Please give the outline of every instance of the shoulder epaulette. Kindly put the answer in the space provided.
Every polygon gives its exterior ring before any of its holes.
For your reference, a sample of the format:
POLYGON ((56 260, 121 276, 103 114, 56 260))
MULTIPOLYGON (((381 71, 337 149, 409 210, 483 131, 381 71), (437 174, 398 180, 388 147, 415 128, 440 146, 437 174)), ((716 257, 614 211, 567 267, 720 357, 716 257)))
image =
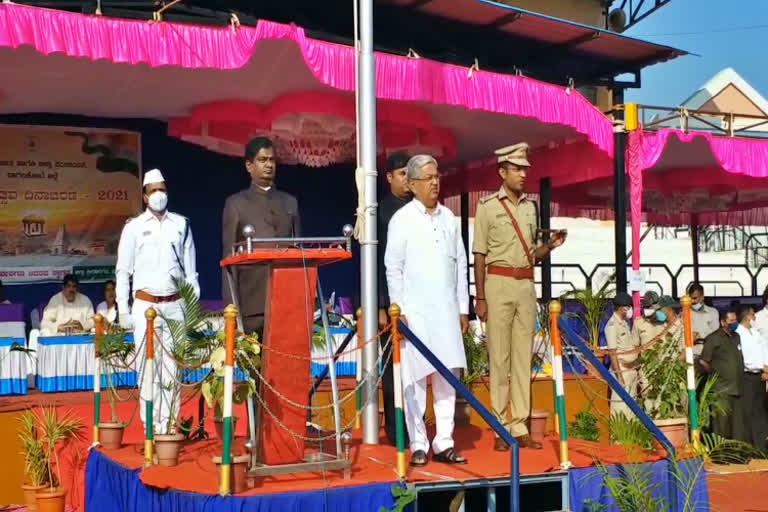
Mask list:
POLYGON ((479 199, 479 203, 482 204, 484 204, 489 201, 496 198, 497 197, 497 193, 490 195, 479 199))

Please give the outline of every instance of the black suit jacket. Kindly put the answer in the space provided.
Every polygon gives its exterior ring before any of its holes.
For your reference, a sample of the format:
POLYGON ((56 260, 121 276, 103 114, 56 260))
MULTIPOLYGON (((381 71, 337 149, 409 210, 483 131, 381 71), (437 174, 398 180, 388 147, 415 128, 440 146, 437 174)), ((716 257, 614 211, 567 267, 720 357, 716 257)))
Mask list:
MULTIPOLYGON (((296 237, 300 236, 300 220, 296 198, 287 193, 277 190, 273 187, 267 192, 255 185, 227 198, 224 208, 222 222, 223 244, 223 257, 231 256, 233 244, 244 241, 242 230, 245 225, 250 224, 255 228, 255 238, 296 237)), ((265 308, 268 269, 266 265, 240 266, 235 272, 238 292, 238 304, 242 317, 264 314, 265 308)), ((233 301, 229 288, 225 268, 222 281, 222 295, 225 302, 233 301)))
POLYGON ((388 226, 391 219, 397 211, 411 201, 411 199, 402 199, 390 194, 380 202, 378 210, 377 223, 378 251, 378 282, 379 308, 388 308, 390 304, 389 298, 384 259, 387 243, 388 226))

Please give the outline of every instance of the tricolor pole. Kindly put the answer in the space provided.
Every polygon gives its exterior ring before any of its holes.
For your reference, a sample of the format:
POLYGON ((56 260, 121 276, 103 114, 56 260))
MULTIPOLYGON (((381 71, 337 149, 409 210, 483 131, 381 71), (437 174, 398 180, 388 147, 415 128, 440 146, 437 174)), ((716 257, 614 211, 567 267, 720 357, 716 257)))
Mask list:
POLYGON ((219 495, 224 496, 230 495, 231 485, 231 475, 230 471, 231 463, 232 418, 234 365, 235 343, 235 334, 238 311, 234 305, 230 304, 225 308, 224 313, 226 321, 225 333, 226 347, 226 353, 224 371, 223 438, 223 449, 220 476, 220 484, 219 495))
POLYGON ((93 318, 95 327, 94 350, 94 380, 93 384, 94 396, 94 414, 93 437, 93 443, 97 445, 100 441, 99 435, 100 413, 100 402, 101 372, 99 346, 103 336, 103 316, 97 313, 93 318))
POLYGON ((565 469, 571 466, 568 451, 567 425, 566 420, 564 388, 562 353, 562 346, 558 322, 562 307, 559 301, 554 300, 549 303, 550 331, 551 339, 553 350, 553 373, 555 384, 555 407, 556 417, 560 439, 560 464, 561 468, 565 469))
POLYGON ((401 336, 399 332, 398 323, 401 312, 400 308, 396 303, 389 306, 389 314, 392 324, 391 338, 392 348, 392 364, 394 387, 394 397, 396 428, 397 462, 397 470, 398 476, 401 480, 405 480, 407 470, 405 448, 405 433, 403 399, 403 395, 400 364, 401 362, 401 336))
POLYGON ((363 343, 363 313, 362 308, 358 308, 356 313, 357 321, 357 339, 356 362, 356 408, 355 429, 358 430, 361 428, 362 392, 361 380, 362 382, 362 367, 363 359, 362 355, 363 343))
POLYGON ((687 365, 687 383, 689 402, 689 411, 691 431, 691 438, 695 449, 699 447, 700 437, 698 418, 698 407, 696 393, 696 388, 693 353, 691 307, 692 301, 689 295, 685 295, 681 300, 683 312, 685 347, 685 358, 687 365))
POLYGON ((154 460, 153 447, 153 431, 154 427, 153 414, 154 382, 154 322, 157 315, 156 310, 151 307, 145 311, 146 325, 146 359, 144 377, 141 383, 140 394, 147 396, 147 389, 142 389, 145 385, 149 386, 148 399, 145 400, 145 467, 149 467, 153 465, 154 460))

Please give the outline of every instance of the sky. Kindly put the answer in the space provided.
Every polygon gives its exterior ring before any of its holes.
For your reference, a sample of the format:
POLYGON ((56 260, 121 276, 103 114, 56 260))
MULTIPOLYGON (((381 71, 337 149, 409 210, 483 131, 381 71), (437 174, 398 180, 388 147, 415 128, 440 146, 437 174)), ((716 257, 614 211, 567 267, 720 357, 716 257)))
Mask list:
POLYGON ((682 57, 644 69, 642 73, 642 85, 640 89, 628 89, 624 101, 657 106, 677 106, 720 70, 731 67, 764 96, 768 98, 768 68, 762 48, 768 48, 768 0, 673 0, 624 33, 630 36, 678 48, 696 55, 682 57))

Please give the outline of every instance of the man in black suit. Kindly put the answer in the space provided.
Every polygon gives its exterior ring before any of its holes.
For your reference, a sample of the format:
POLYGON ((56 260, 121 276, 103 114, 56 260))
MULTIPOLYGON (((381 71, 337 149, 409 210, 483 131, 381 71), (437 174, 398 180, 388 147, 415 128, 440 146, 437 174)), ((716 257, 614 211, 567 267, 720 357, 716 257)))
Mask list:
MULTIPOLYGON (((379 324, 381 329, 389 320, 387 311, 389 306, 389 295, 387 285, 384 259, 387 243, 387 234, 389 222, 394 214, 402 207, 412 200, 412 196, 408 186, 406 167, 409 157, 406 153, 395 153, 388 158, 386 176, 391 193, 381 201, 379 205, 377 221, 378 251, 378 264, 379 324)), ((394 398, 394 383, 391 359, 383 368, 382 384, 385 419, 385 429, 387 437, 392 445, 396 445, 396 422, 394 398)), ((391 350, 386 350, 382 357, 382 361, 387 361, 390 357, 391 350)), ((405 431, 405 446, 409 444, 407 431, 405 431)), ((382 338, 382 348, 387 340, 382 338)))
MULTIPOLYGON (((263 137, 256 137, 247 144, 245 152, 245 167, 251 178, 251 186, 227 198, 224 208, 222 221, 223 237, 223 257, 230 257, 233 244, 244 240, 242 233, 243 227, 250 224, 255 228, 253 238, 300 237, 300 226, 297 199, 289 194, 276 189, 274 183, 277 166, 274 144, 270 139, 263 137)), ((268 269, 266 265, 247 265, 235 269, 235 275, 238 292, 238 303, 246 334, 256 332, 263 334, 268 269)), ((226 303, 234 300, 228 285, 226 275, 223 275, 223 298, 226 303)))

